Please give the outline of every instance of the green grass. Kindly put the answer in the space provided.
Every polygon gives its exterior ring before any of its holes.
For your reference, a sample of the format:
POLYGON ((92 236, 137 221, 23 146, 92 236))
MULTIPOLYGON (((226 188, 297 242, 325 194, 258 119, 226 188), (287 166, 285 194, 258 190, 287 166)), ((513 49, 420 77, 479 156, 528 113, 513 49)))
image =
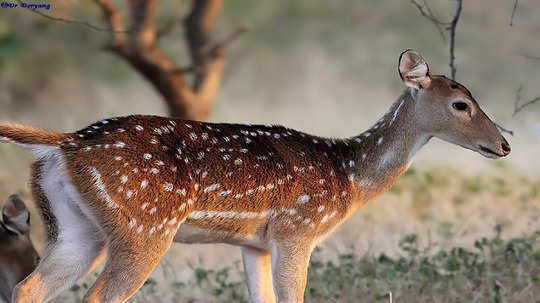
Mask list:
POLYGON ((360 256, 354 253, 340 255, 337 261, 325 262, 318 260, 316 252, 311 263, 306 298, 313 302, 355 302, 359 298, 363 298, 367 302, 387 302, 388 293, 392 293, 394 299, 398 302, 505 302, 520 295, 524 291, 540 284, 540 230, 528 236, 503 240, 498 232, 494 238, 482 238, 474 242, 474 249, 458 247, 447 250, 433 250, 429 247, 419 248, 418 235, 412 234, 405 237, 399 242, 401 253, 398 257, 391 257, 385 254, 373 255, 368 254, 360 256))

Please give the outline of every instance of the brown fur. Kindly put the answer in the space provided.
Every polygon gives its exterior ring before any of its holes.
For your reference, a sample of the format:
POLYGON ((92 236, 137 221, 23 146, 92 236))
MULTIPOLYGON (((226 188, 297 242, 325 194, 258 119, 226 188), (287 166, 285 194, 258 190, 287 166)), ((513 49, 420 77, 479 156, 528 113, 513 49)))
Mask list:
POLYGON ((44 130, 40 128, 25 125, 15 124, 7 124, 3 125, 0 125, 0 140, 8 138, 8 141, 15 142, 13 143, 40 145, 57 145, 61 142, 66 140, 67 135, 44 130))

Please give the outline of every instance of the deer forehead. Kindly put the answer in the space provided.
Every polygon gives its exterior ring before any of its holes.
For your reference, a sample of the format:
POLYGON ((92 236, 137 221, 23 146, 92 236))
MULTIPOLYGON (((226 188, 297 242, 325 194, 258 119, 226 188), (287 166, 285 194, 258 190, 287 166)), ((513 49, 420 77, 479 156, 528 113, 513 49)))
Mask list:
POLYGON ((472 95, 468 89, 463 85, 453 80, 447 78, 441 75, 437 75, 432 77, 432 81, 430 87, 427 89, 436 93, 438 96, 447 98, 456 97, 465 97, 471 99, 473 99, 472 95))

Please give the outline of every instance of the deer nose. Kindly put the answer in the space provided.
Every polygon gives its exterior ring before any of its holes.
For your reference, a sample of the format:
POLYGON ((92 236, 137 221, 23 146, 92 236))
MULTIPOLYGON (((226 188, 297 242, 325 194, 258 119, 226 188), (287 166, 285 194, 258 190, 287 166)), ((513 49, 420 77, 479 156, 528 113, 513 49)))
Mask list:
POLYGON ((511 150, 511 148, 509 144, 505 142, 504 141, 501 145, 502 150, 506 156, 507 155, 510 154, 511 150))

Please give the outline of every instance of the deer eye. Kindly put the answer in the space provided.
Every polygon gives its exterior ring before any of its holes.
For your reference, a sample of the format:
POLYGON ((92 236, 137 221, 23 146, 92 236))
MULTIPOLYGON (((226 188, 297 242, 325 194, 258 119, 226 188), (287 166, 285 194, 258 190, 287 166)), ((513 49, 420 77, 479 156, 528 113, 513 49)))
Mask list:
POLYGON ((463 111, 467 109, 468 107, 468 105, 466 103, 462 102, 454 102, 452 105, 454 109, 458 110, 459 111, 463 111))

